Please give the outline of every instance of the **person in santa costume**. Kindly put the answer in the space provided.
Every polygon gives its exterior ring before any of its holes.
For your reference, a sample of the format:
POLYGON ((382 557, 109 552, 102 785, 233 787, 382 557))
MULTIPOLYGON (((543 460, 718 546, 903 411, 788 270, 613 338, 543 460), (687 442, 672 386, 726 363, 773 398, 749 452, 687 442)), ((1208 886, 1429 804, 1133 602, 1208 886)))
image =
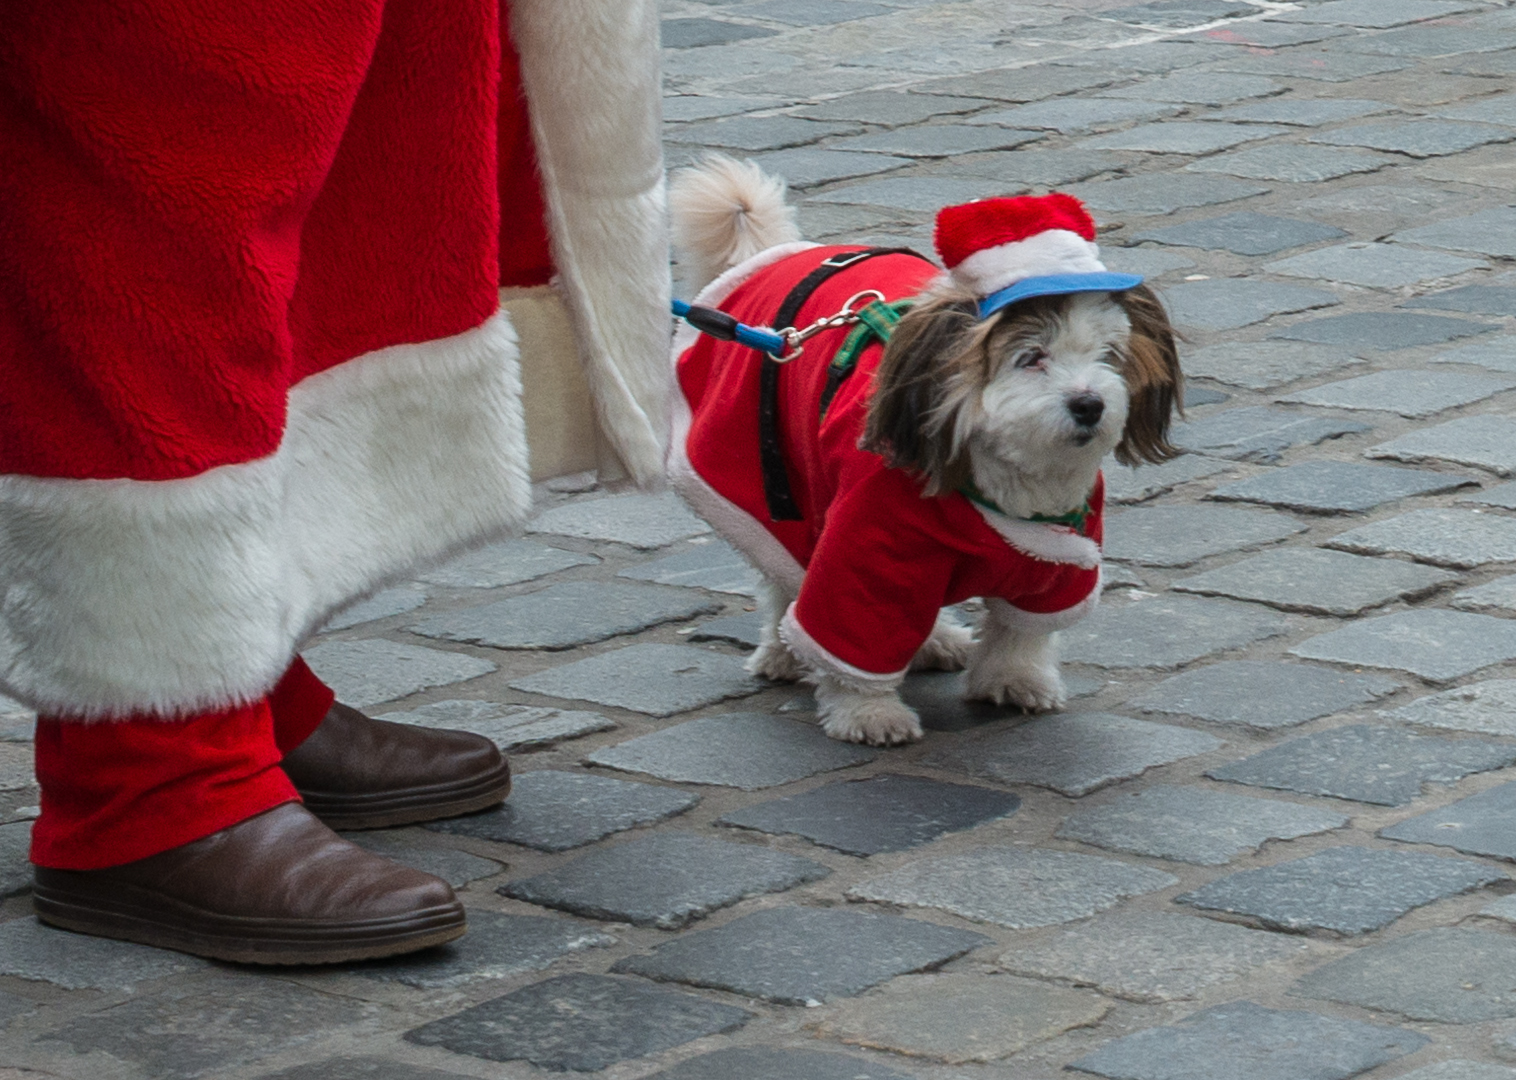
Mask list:
POLYGON ((554 285, 566 304, 602 433, 632 481, 652 485, 662 475, 668 291, 658 119, 657 7, 648 0, 127 0, 108 6, 58 0, 12 7, 0 28, 0 504, 0 690, 38 709, 36 760, 42 808, 33 830, 36 911, 51 924, 239 961, 307 963, 386 955, 445 941, 464 932, 463 910, 445 883, 364 852, 331 831, 417 822, 497 804, 509 790, 509 769, 493 744, 474 736, 380 723, 338 703, 295 651, 338 608, 418 569, 517 528, 530 497, 518 337, 500 303, 501 287, 554 285))

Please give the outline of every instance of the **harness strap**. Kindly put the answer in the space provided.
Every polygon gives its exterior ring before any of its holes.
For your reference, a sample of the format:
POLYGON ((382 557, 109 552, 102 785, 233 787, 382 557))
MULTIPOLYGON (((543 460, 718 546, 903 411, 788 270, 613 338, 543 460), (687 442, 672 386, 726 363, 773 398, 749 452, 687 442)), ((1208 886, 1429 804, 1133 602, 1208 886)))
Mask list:
MULTIPOLYGON (((779 379, 782 365, 767 353, 762 353, 760 373, 759 434, 760 462, 770 520, 774 521, 801 520, 803 516, 793 494, 785 462, 780 432, 779 401, 779 379)), ((772 325, 777 331, 793 326, 801 308, 819 286, 834 275, 871 258, 891 254, 908 254, 927 261, 924 256, 908 248, 866 248, 860 250, 835 254, 824 260, 791 289, 783 301, 772 325)))
POLYGON ((829 364, 827 381, 820 399, 820 418, 824 421, 834 396, 856 367, 863 350, 876 340, 887 344, 895 326, 912 302, 907 300, 888 304, 873 302, 857 311, 859 321, 829 364))

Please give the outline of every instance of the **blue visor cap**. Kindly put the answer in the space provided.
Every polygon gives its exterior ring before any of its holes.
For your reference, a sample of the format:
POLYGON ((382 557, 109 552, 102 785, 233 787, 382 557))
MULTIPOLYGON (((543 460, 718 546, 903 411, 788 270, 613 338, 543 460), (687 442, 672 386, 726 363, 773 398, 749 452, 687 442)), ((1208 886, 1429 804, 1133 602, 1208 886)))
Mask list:
POLYGON ((1128 290, 1142 283, 1144 279, 1140 276, 1110 272, 1087 273, 1041 276, 1023 279, 980 300, 978 306, 978 317, 982 320, 1012 303, 1032 297, 1093 292, 1116 292, 1128 290))

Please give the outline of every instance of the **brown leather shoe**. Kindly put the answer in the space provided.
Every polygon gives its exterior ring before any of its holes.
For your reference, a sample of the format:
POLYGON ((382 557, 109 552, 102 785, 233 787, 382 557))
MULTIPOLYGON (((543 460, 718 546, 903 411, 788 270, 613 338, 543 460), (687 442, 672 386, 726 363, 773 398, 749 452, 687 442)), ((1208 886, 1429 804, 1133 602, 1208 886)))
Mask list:
POLYGON ((458 731, 433 729, 373 719, 352 708, 335 703, 311 737, 284 758, 283 766, 310 811, 334 829, 372 829, 439 819, 482 810, 501 803, 511 791, 509 765, 493 742, 479 735, 458 731))
POLYGON ((222 960, 267 964, 322 964, 390 956, 442 944, 466 932, 465 911, 446 882, 368 852, 339 837, 297 803, 287 803, 204 838, 131 864, 100 870, 72 871, 35 867, 34 908, 42 921, 70 930, 143 943, 222 960))

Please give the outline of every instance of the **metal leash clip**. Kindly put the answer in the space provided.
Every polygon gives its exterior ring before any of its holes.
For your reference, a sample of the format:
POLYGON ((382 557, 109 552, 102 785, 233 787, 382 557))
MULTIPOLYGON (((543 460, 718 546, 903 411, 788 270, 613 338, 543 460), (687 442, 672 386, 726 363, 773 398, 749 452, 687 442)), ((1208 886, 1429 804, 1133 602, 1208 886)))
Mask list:
POLYGON ((840 311, 830 316, 819 319, 803 328, 790 327, 774 331, 784 340, 784 351, 782 355, 770 354, 776 363, 788 363, 803 354, 803 342, 824 331, 854 324, 859 321, 858 310, 870 303, 884 303, 886 298, 882 292, 871 289, 857 292, 846 301, 840 311))

